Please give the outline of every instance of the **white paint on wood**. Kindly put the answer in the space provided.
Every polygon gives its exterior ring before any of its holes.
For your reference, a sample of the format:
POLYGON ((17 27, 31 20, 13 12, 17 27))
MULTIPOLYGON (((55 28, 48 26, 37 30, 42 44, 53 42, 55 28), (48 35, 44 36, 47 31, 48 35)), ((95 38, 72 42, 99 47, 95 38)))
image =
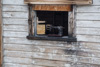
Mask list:
POLYGON ((3 17, 10 18, 16 18, 23 19, 27 19, 28 17, 27 18, 28 14, 27 12, 3 12, 3 17))
POLYGON ((3 36, 6 37, 24 37, 28 36, 28 32, 27 31, 25 32, 18 32, 14 31, 16 32, 8 31, 4 31, 4 32, 3 36))
MULTIPOLYGON (((23 64, 11 63, 6 63, 5 62, 4 67, 33 67, 33 65, 27 65, 23 64)), ((34 64, 34 67, 38 67, 40 66, 35 66, 34 64)))
POLYGON ((100 28, 100 21, 77 21, 76 24, 77 27, 80 28, 78 27, 85 28, 100 28))
MULTIPOLYGON (((4 36, 3 40, 4 44, 4 61, 5 67, 42 67, 46 66, 57 67, 58 64, 61 67, 71 67, 71 64, 67 64, 69 63, 67 62, 72 62, 76 63, 77 61, 82 63, 81 67, 82 65, 86 67, 86 65, 82 64, 85 63, 90 64, 96 64, 100 65, 99 61, 100 55, 100 35, 99 37, 100 31, 99 33, 100 29, 100 0, 93 0, 93 5, 85 6, 77 6, 76 19, 77 17, 76 26, 76 30, 78 42, 81 41, 79 44, 75 43, 68 44, 67 42, 48 41, 34 40, 29 40, 25 37, 28 35, 28 7, 25 3, 24 5, 24 0, 3 0, 3 26, 4 36), (76 56, 72 50, 72 54, 74 54, 75 55, 72 55, 65 53, 67 49, 73 50, 77 49, 77 56, 76 56), (80 52, 79 54, 79 51, 83 51, 85 52, 80 52), (66 49, 65 51, 63 50, 66 49), (66 61, 67 63, 65 63, 66 61), (93 43, 94 42, 96 43, 93 43), (94 60, 91 60, 92 59, 94 60), (55 61, 56 60, 58 61, 55 61), (39 66, 40 65, 42 66, 39 66)), ((93 67, 95 67, 94 65, 93 67)))
POLYGON ((78 41, 89 42, 100 42, 100 36, 98 36, 92 35, 94 36, 88 35, 77 35, 77 37, 78 41))
POLYGON ((10 4, 15 5, 25 5, 24 2, 24 0, 3 0, 3 4, 5 4, 12 5, 10 4))
POLYGON ((96 43, 86 42, 81 42, 80 46, 81 45, 80 47, 83 49, 94 50, 100 51, 100 43, 96 43), (91 45, 91 46, 90 47, 90 45, 91 45))
POLYGON ((95 20, 99 21, 100 19, 100 13, 77 13, 76 15, 76 19, 79 20, 93 20, 91 21, 95 20))
MULTIPOLYGON (((52 54, 52 53, 40 53, 40 52, 33 52, 31 53, 31 52, 21 52, 21 51, 6 51, 4 52, 4 55, 6 55, 6 57, 12 57, 13 58, 15 57, 15 58, 22 58, 22 59, 27 59, 28 60, 29 59, 30 60, 30 59, 32 60, 31 58, 34 58, 34 59, 47 59, 47 60, 52 60, 53 61, 56 60, 56 61, 69 61, 69 62, 74 62, 75 57, 74 56, 73 57, 71 55, 67 55, 67 54, 66 55, 52 54), (51 57, 53 57, 51 58, 51 57), (28 54, 29 54, 29 55, 28 54), (26 56, 25 56, 26 55, 26 56)), ((7 62, 13 62, 14 59, 12 59, 12 61, 7 61, 7 62)), ((16 62, 16 63, 20 63, 20 62, 18 62, 17 60, 15 61, 14 62, 16 62)), ((21 61, 21 59, 19 61, 21 61)), ((29 64, 27 63, 27 64, 29 64)), ((5 60, 6 60, 6 59, 5 60)), ((24 61, 23 61, 24 62, 24 61)), ((26 61, 27 62, 27 61, 26 61)), ((31 62, 32 63, 32 62, 31 62)))
POLYGON ((78 6, 77 8, 77 12, 82 12, 80 13, 85 12, 90 12, 97 13, 95 12, 100 13, 100 6, 93 6, 89 5, 91 6, 78 6))
POLYGON ((100 28, 77 28, 76 30, 76 34, 89 35, 100 35, 100 28))
POLYGON ((14 18, 16 19, 12 18, 3 18, 3 24, 6 25, 23 25, 28 26, 28 19, 18 19, 14 18))
POLYGON ((15 18, 24 19, 28 19, 28 12, 3 12, 3 17, 6 18, 15 18))
POLYGON ((17 58, 11 57, 4 57, 4 62, 7 63, 14 63, 27 64, 31 64, 32 63, 32 59, 28 58, 19 58, 15 57, 17 58))
POLYGON ((93 5, 99 5, 100 7, 100 0, 93 0, 93 5))
MULTIPOLYGON (((53 47, 49 46, 42 46, 30 45, 26 45, 12 44, 4 44, 4 48, 5 50, 18 51, 31 52, 38 52, 47 53, 60 54, 66 54, 64 53, 68 54, 67 53, 63 51, 65 50, 69 50, 69 49, 73 50, 74 45, 73 47, 71 46, 67 47, 69 46, 61 47, 55 47, 51 46, 53 47)), ((75 49, 74 48, 74 50, 75 50, 75 49)))
POLYGON ((3 11, 8 11, 6 12, 13 11, 18 12, 16 11, 21 12, 25 12, 23 11, 28 12, 28 6, 23 6, 15 5, 17 6, 13 5, 3 5, 3 11))
POLYGON ((26 25, 4 25, 3 28, 3 30, 7 30, 8 32, 8 30, 11 31, 20 31, 20 32, 24 31, 28 31, 28 26, 26 25))
MULTIPOLYGON (((11 44, 30 44, 34 45, 32 44, 39 45, 47 45, 47 46, 51 45, 56 46, 61 46, 68 45, 70 45, 65 42, 50 41, 45 41, 41 40, 43 41, 39 40, 29 40, 25 37, 21 38, 17 37, 19 38, 8 37, 4 37, 4 43, 11 44), (63 44, 64 45, 62 45, 62 44, 63 44)), ((76 44, 76 43, 75 42, 75 44, 76 44)), ((73 45, 74 45, 74 44, 73 43, 73 45)))

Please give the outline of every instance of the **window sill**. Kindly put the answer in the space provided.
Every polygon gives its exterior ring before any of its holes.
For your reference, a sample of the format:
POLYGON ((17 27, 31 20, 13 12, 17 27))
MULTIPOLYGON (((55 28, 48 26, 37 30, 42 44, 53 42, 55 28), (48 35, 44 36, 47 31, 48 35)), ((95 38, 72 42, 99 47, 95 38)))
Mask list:
POLYGON ((47 37, 35 36, 27 36, 27 39, 32 40, 43 40, 56 41, 63 41, 72 42, 76 42, 78 40, 74 37, 47 37))

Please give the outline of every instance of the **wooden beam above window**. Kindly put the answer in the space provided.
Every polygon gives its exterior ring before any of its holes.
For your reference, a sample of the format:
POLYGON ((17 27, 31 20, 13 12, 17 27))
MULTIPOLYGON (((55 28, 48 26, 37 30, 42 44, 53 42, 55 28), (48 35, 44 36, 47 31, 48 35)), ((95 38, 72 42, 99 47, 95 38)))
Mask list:
POLYGON ((25 0, 24 2, 27 4, 74 4, 81 5, 92 4, 92 0, 25 0))
POLYGON ((71 11, 72 10, 71 5, 35 5, 31 8, 34 10, 38 10, 47 11, 71 11))

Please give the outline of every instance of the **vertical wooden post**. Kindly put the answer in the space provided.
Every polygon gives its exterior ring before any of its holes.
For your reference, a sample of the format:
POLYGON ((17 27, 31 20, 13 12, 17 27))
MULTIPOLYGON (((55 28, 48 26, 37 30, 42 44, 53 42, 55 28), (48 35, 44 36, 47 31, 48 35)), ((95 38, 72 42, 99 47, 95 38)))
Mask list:
POLYGON ((33 25, 32 18, 33 20, 32 11, 32 6, 33 5, 29 4, 29 17, 28 21, 29 25, 29 34, 30 36, 33 35, 33 25))
POLYGON ((0 0, 0 67, 2 67, 2 0, 0 0))

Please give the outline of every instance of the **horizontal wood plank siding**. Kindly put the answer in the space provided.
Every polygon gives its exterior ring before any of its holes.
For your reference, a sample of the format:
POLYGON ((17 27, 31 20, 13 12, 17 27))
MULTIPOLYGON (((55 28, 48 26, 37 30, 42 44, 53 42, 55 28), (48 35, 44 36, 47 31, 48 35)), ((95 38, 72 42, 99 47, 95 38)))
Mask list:
POLYGON ((100 8, 99 10, 100 4, 97 3, 100 1, 96 0, 95 1, 93 0, 93 5, 91 6, 77 6, 77 11, 76 9, 77 14, 76 18, 77 20, 76 24, 77 28, 76 31, 77 29, 76 33, 79 41, 94 42, 100 42, 99 39, 100 41, 99 37, 100 33, 99 34, 100 27, 99 20, 100 22, 99 16, 100 18, 100 8))
POLYGON ((100 18, 99 20, 100 14, 100 1, 98 0, 93 0, 93 4, 92 5, 84 6, 76 6, 76 14, 75 33, 78 41, 76 42, 69 43, 67 42, 49 41, 33 40, 29 40, 25 37, 28 35, 28 8, 27 4, 24 4, 24 0, 3 0, 3 14, 2 12, 3 18, 3 42, 4 56, 3 61, 4 59, 3 66, 6 67, 100 67, 100 29, 100 18))

